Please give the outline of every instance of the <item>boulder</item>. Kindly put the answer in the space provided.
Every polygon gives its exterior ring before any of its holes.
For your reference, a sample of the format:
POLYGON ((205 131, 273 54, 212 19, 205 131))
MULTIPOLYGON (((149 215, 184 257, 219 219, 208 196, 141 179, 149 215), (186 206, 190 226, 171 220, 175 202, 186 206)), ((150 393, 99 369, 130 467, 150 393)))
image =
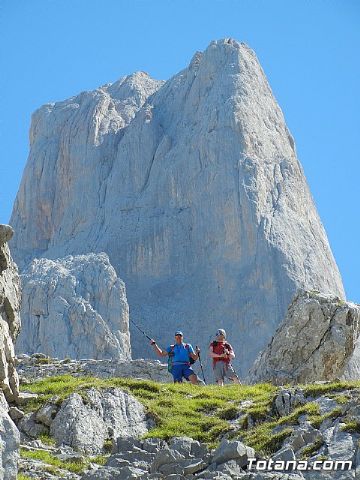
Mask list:
POLYGON ((20 435, 18 430, 6 411, 0 407, 0 478, 3 480, 16 480, 17 476, 19 456, 20 435))
POLYGON ((240 467, 247 465, 249 458, 255 458, 255 452, 252 448, 245 445, 239 441, 230 441, 224 438, 214 453, 213 458, 213 462, 218 465, 226 462, 230 460, 236 460, 240 467))
POLYGON ((147 421, 144 407, 135 398, 119 389, 113 389, 99 391, 91 389, 84 392, 84 399, 77 393, 71 394, 63 403, 51 424, 50 432, 58 444, 68 445, 81 452, 88 454, 96 454, 102 451, 106 439, 111 438, 140 436, 147 432, 147 421))
POLYGON ((35 259, 22 275, 23 299, 21 312, 22 320, 22 329, 17 342, 17 351, 32 354, 41 351, 46 356, 62 358, 115 358, 125 360, 130 359, 130 342, 128 326, 129 312, 124 283, 119 279, 106 254, 101 253, 67 257, 55 260, 35 259))
POLYGON ((303 391, 299 389, 295 389, 281 388, 280 392, 275 396, 273 404, 274 410, 281 416, 289 415, 292 410, 298 406, 306 403, 306 400, 303 391))
POLYGON ((267 381, 280 385, 288 383, 304 383, 316 381, 330 381, 341 378, 357 378, 360 371, 360 306, 342 300, 338 297, 310 291, 302 291, 297 294, 288 309, 286 317, 263 352, 259 355, 249 373, 250 381, 255 382, 267 381))
POLYGON ((46 426, 50 427, 51 424, 57 413, 59 409, 58 400, 59 402, 59 397, 56 396, 51 399, 44 404, 35 414, 35 418, 37 422, 44 424, 46 426))

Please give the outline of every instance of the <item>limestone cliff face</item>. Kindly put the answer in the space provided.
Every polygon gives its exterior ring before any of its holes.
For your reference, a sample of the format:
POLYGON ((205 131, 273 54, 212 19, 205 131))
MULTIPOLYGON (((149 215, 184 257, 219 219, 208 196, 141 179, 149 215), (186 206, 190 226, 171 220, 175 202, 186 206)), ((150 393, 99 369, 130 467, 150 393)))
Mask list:
POLYGON ((7 225, 0 225, 0 386, 8 402, 16 402, 19 395, 19 382, 17 373, 15 367, 15 362, 14 343, 20 328, 20 281, 17 268, 12 259, 10 253, 7 243, 11 238, 13 234, 12 228, 7 225))
POLYGON ((124 283, 119 279, 106 254, 102 253, 66 257, 61 260, 35 259, 22 276, 23 293, 21 314, 22 328, 16 347, 18 352, 31 354, 37 352, 42 352, 52 357, 89 358, 97 359, 112 358, 125 360, 130 358, 129 312, 124 283))
MULTIPOLYGON (((44 106, 34 114, 31 130, 31 151, 11 219, 17 233, 13 243, 15 258, 23 267, 34 256, 56 257, 93 251, 105 251, 126 284, 131 313, 162 343, 171 343, 174 328, 183 328, 187 341, 206 346, 218 326, 227 328, 229 340, 237 351, 237 365, 245 372, 274 332, 294 293, 299 287, 329 292, 344 298, 342 282, 295 151, 294 142, 254 52, 245 45, 232 40, 211 42, 205 52, 195 54, 189 66, 164 84, 153 80, 144 74, 137 74, 91 93, 84 93, 68 101, 44 106), (132 113, 124 116, 124 104, 132 113)), ((141 338, 134 332, 132 343, 134 356, 143 356, 146 351, 141 338)))

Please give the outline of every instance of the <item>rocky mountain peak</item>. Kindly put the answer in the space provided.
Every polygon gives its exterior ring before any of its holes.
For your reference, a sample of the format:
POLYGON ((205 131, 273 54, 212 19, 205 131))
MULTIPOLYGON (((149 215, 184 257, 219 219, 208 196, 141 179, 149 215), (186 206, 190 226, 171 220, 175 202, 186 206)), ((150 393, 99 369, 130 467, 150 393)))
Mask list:
MULTIPOLYGON (((266 345, 298 288, 313 289, 344 297, 342 282, 295 151, 294 141, 254 52, 248 47, 231 39, 212 42, 204 52, 195 54, 189 66, 164 83, 154 80, 140 72, 105 87, 43 108, 34 115, 31 130, 36 131, 11 220, 16 232, 13 242, 14 256, 23 269, 34 257, 60 258, 69 255, 105 252, 126 285, 130 311, 164 345, 173 341, 170 332, 181 326, 189 340, 206 348, 215 328, 224 327, 238 355, 235 365, 245 372, 261 349, 266 345)), ((132 337, 132 350, 135 357, 149 352, 135 331, 132 337)))

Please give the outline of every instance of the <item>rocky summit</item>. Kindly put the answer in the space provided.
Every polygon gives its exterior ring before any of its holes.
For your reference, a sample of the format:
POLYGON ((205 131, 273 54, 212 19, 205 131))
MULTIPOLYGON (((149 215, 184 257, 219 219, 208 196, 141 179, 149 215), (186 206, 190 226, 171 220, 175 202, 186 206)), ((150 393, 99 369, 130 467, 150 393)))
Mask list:
MULTIPOLYGON (((254 52, 244 44, 227 39, 212 42, 204 52, 197 52, 187 67, 166 82, 154 80, 145 73, 139 72, 89 92, 85 92, 62 102, 46 104, 33 114, 30 133, 31 149, 11 218, 16 233, 12 241, 13 255, 23 270, 36 257, 53 259, 93 252, 105 252, 126 286, 131 315, 163 345, 171 343, 174 330, 181 327, 188 341, 206 347, 218 327, 225 328, 237 354, 235 366, 244 374, 270 339, 298 288, 314 289, 344 298, 342 282, 296 154, 294 141, 254 52)), ((132 336, 132 350, 135 358, 148 354, 141 335, 135 330, 132 336)))

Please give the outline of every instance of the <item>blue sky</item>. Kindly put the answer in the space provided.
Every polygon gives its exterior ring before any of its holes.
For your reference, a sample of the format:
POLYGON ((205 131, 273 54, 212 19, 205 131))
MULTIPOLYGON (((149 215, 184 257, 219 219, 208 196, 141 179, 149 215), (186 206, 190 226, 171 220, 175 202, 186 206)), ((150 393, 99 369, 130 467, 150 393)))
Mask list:
POLYGON ((360 235, 358 186, 360 177, 360 121, 360 101, 359 90, 360 68, 360 2, 355 0, 68 0, 0 0, 0 64, 1 68, 0 85, 0 223, 8 222, 28 153, 28 135, 31 113, 43 103, 60 100, 109 82, 137 70, 146 71, 155 78, 167 79, 188 64, 195 50, 204 50, 212 39, 231 37, 249 44, 256 52, 295 139, 300 159, 342 275, 348 299, 360 302, 359 280, 360 258, 358 247, 360 235))

